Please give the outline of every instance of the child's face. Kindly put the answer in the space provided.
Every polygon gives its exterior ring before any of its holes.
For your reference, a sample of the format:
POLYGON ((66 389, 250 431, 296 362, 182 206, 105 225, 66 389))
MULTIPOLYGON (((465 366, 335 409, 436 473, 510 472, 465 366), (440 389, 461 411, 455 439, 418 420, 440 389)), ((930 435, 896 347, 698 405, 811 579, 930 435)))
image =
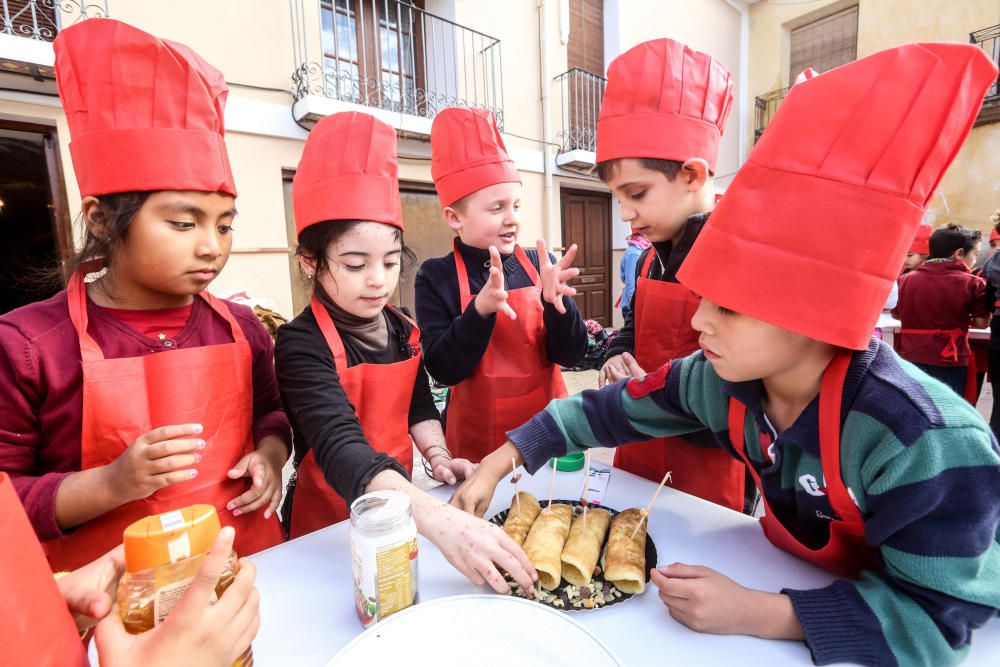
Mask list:
POLYGON ((911 270, 916 268, 926 261, 928 255, 912 252, 908 252, 905 258, 902 266, 903 270, 911 270))
POLYGON ((707 167, 700 178, 686 169, 680 171, 672 182, 663 173, 644 167, 639 159, 626 158, 619 161, 613 175, 606 184, 620 201, 622 220, 631 227, 632 233, 641 234, 654 243, 673 239, 683 227, 689 216, 704 211, 699 193, 707 177, 707 167))
MULTIPOLYGON (((354 226, 326 247, 327 270, 315 276, 318 282, 338 307, 359 318, 370 319, 378 315, 394 292, 399 281, 402 244, 399 229, 390 225, 374 222, 363 222, 354 226)), ((307 274, 312 272, 313 263, 300 257, 307 274)))
POLYGON ((698 309, 692 319, 692 327, 700 333, 699 343, 707 359, 721 378, 731 382, 739 382, 773 377, 791 369, 821 347, 828 347, 826 344, 757 319, 721 308, 715 303, 703 298, 698 309))
POLYGON ((451 228, 455 230, 463 243, 472 247, 483 249, 495 246, 501 254, 508 255, 514 252, 521 219, 521 201, 523 186, 519 183, 500 183, 489 186, 466 197, 460 210, 450 207, 444 209, 445 217, 451 228))
POLYGON ((116 249, 112 264, 116 288, 147 308, 167 307, 190 302, 190 297, 207 288, 226 264, 232 245, 232 227, 236 213, 234 197, 225 194, 187 191, 162 191, 151 194, 130 223, 120 246, 116 249))

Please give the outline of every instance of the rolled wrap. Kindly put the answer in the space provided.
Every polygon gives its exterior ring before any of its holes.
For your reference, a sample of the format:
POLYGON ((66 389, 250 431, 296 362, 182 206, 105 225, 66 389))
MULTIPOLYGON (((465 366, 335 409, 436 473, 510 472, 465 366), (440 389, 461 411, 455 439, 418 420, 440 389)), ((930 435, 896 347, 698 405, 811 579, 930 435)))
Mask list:
POLYGON ((610 513, 603 509, 588 509, 585 514, 581 513, 574 519, 561 557, 562 565, 562 577, 571 584, 581 586, 590 584, 595 567, 601 554, 601 548, 608 532, 610 521, 610 513))
POLYGON ((638 594, 644 591, 646 583, 645 543, 646 539, 646 522, 640 509, 632 508, 620 513, 612 520, 604 560, 604 578, 623 593, 638 594), (639 522, 643 523, 639 529, 634 530, 639 522))
POLYGON ((523 545, 525 553, 539 574, 539 584, 543 589, 550 590, 557 588, 561 580, 561 555, 570 530, 573 513, 572 508, 565 504, 553 504, 541 510, 532 527, 523 545))
POLYGON ((527 492, 519 492, 512 498, 510 510, 504 522, 503 529, 510 537, 520 545, 523 545, 530 530, 541 510, 540 504, 534 496, 527 492))

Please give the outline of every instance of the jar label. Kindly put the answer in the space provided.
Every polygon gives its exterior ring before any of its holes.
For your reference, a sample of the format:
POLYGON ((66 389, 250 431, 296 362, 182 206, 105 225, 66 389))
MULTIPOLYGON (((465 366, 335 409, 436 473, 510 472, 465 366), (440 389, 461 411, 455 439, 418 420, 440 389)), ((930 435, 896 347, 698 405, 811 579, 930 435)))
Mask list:
POLYGON ((356 610, 362 625, 366 627, 410 606, 415 603, 418 578, 417 567, 418 545, 416 538, 402 542, 382 546, 372 550, 363 549, 352 536, 352 554, 356 610))

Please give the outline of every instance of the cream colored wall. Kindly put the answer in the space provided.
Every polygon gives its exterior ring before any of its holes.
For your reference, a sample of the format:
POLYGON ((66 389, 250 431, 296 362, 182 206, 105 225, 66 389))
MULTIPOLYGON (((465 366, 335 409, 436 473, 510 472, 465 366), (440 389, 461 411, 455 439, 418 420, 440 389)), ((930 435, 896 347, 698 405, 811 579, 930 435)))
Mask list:
MULTIPOLYGON (((622 53, 644 41, 665 37, 677 40, 696 50, 710 54, 732 73, 735 81, 740 71, 740 13, 723 0, 633 0, 619 0, 618 44, 622 53)), ((734 99, 734 103, 720 147, 717 171, 721 182, 728 182, 729 178, 739 167, 738 99, 734 99)))
MULTIPOLYGON (((859 4, 858 56, 862 57, 883 49, 913 41, 954 41, 968 43, 970 32, 997 24, 997 0, 920 0, 919 7, 909 0, 820 0, 812 3, 777 5, 764 1, 751 6, 750 15, 751 30, 748 122, 753 126, 753 97, 787 85, 789 34, 790 29, 854 4, 859 4)), ((936 226, 953 222, 988 231, 990 214, 1000 206, 1000 125, 995 123, 974 128, 943 180, 929 207, 928 219, 936 226)))

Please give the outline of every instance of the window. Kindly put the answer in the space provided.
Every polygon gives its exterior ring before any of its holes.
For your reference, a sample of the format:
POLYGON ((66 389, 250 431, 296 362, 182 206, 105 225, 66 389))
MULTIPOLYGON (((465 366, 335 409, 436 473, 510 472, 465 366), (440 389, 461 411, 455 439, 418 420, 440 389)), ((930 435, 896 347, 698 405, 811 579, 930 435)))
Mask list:
POLYGON ((417 91, 421 84, 422 75, 417 75, 422 69, 421 2, 412 3, 399 0, 321 0, 323 63, 328 96, 344 101, 409 113, 417 113, 418 99, 417 91))
POLYGON ((789 86, 805 68, 811 67, 821 73, 852 61, 857 57, 858 6, 854 6, 791 30, 789 86))

